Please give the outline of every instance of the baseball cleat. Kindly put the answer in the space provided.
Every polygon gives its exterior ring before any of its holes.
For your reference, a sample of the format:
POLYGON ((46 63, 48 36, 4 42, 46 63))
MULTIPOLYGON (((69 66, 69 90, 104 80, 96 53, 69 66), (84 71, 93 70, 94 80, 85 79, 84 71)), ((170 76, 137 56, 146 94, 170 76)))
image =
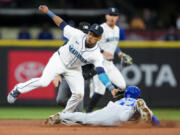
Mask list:
POLYGON ((8 94, 7 99, 8 103, 12 104, 13 103, 17 100, 19 95, 20 95, 20 92, 16 89, 18 88, 15 88, 8 94))
POLYGON ((45 121, 45 124, 52 125, 59 123, 60 123, 60 114, 58 112, 57 114, 49 116, 45 121))
POLYGON ((152 122, 152 114, 150 110, 146 105, 143 99, 138 99, 137 102, 138 107, 142 118, 144 121, 149 123, 152 122))

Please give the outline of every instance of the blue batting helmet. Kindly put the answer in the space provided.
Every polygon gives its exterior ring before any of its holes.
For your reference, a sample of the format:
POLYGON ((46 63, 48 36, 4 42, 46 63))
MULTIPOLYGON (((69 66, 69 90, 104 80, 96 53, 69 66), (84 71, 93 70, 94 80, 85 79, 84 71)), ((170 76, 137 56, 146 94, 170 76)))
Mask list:
POLYGON ((130 86, 125 90, 124 97, 127 98, 135 98, 135 99, 139 97, 141 93, 140 89, 138 87, 134 86, 130 86))

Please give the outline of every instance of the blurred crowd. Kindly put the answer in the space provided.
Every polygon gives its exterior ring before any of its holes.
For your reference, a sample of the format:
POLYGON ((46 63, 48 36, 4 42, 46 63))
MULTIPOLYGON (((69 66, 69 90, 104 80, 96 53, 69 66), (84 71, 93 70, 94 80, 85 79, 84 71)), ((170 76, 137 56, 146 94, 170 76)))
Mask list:
MULTIPOLYGON (((180 39, 179 36, 180 36, 178 31, 180 31, 180 14, 177 18, 175 14, 176 20, 175 24, 174 22, 173 22, 167 25, 162 19, 157 12, 157 10, 154 10, 147 8, 139 10, 138 9, 136 13, 132 13, 128 15, 127 13, 123 13, 123 12, 119 15, 119 19, 117 23, 118 26, 124 31, 134 30, 135 32, 138 31, 143 31, 150 32, 147 30, 162 30, 166 29, 165 33, 161 39, 161 40, 172 41, 176 41, 180 39)), ((50 29, 48 24, 46 23, 41 26, 42 30, 38 33, 37 37, 32 37, 32 33, 29 30, 28 24, 26 24, 20 28, 17 36, 17 39, 35 39, 46 40, 57 39, 53 36, 56 35, 50 29)), ((0 0, 0 7, 14 8, 21 7, 23 6, 20 3, 24 0, 0 0)), ((78 22, 75 22, 78 20, 69 20, 68 23, 70 25, 76 27, 78 22)), ((4 37, 2 35, 1 29, 0 31, 0 38, 4 37)), ((62 33, 60 39, 64 39, 63 36, 63 34, 62 33)), ((46 1, 45 3, 53 3, 47 0, 46 1)), ((61 0, 61 4, 63 3, 61 0)), ((40 2, 35 2, 38 3, 40 2)))
MULTIPOLYGON (((37 39, 42 40, 50 40, 54 39, 52 32, 49 30, 49 25, 46 23, 42 25, 42 29, 38 35, 37 39)), ((31 33, 29 31, 28 27, 24 26, 20 29, 20 30, 18 34, 17 39, 26 39, 27 40, 32 39, 31 33)))
MULTIPOLYGON (((123 34, 119 36, 124 40, 126 39, 129 40, 159 40, 172 41, 176 41, 180 40, 179 36, 180 32, 180 17, 178 17, 176 23, 176 27, 170 26, 169 28, 165 29, 160 29, 162 25, 162 21, 161 23, 157 18, 156 14, 151 12, 149 9, 145 9, 143 15, 144 16, 135 15, 128 23, 128 20, 126 16, 122 14, 119 16, 119 20, 117 22, 117 26, 119 26, 121 30, 120 34, 123 33, 123 34), (150 37, 146 39, 140 38, 138 36, 139 32, 142 37, 145 35, 150 36, 157 35, 159 34, 154 34, 154 32, 160 33, 161 37, 155 38, 150 37), (126 33, 130 34, 127 36, 127 34, 126 33), (129 38, 125 38, 125 37, 128 37, 129 38)), ((39 28, 39 30, 37 34, 32 36, 32 31, 33 31, 30 26, 29 28, 28 25, 23 25, 22 27, 18 28, 18 32, 16 36, 17 39, 24 39, 28 40, 31 39, 48 40, 59 39, 64 40, 63 33, 60 34, 60 38, 57 34, 59 31, 57 28, 57 32, 51 31, 51 28, 49 24, 47 23, 43 23, 39 28)), ((69 20, 68 23, 70 25, 74 27, 79 26, 76 24, 78 23, 73 20, 69 20)), ((0 38, 3 38, 1 30, 0 31, 0 38)))
POLYGON ((140 30, 147 29, 153 29, 162 28, 162 24, 158 18, 155 12, 152 13, 149 9, 144 9, 143 13, 142 15, 136 14, 131 18, 130 18, 128 23, 127 19, 125 15, 120 15, 118 23, 118 26, 124 29, 142 29, 140 30))
MULTIPOLYGON (((126 19, 125 16, 121 15, 119 18, 117 25, 120 27, 120 40, 159 40, 172 41, 176 41, 180 40, 179 35, 180 37, 180 30, 177 25, 177 29, 173 27, 167 28, 169 29, 157 30, 147 30, 146 27, 150 27, 153 25, 149 23, 148 24, 148 25, 140 18, 137 16, 133 19, 132 20, 130 24, 126 23, 126 19)), ((5 30, 3 30, 7 32, 3 33, 0 28, 0 39, 4 38, 7 39, 13 39, 15 38, 21 40, 28 40, 32 39, 47 40, 65 40, 65 37, 64 37, 62 32, 57 28, 56 27, 52 29, 48 23, 44 23, 41 27, 35 28, 39 30, 37 30, 31 29, 33 28, 26 26, 28 25, 22 25, 24 26, 17 28, 16 26, 16 32, 12 32, 15 30, 11 29, 9 31, 5 30), (12 34, 15 36, 9 36, 8 32, 12 34), (35 32, 36 30, 36 34, 34 34, 35 32)), ((67 22, 69 23, 68 24, 74 27, 76 27, 77 26, 75 22, 76 21, 71 20, 67 22)), ((178 21, 180 22, 180 18, 178 21)))

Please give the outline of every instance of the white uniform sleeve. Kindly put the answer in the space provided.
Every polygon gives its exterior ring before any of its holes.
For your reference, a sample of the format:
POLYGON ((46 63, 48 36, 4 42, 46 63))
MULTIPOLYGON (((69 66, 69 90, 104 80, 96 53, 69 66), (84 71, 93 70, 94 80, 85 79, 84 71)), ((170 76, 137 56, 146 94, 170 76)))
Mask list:
POLYGON ((71 25, 66 25, 63 31, 64 36, 69 39, 75 36, 81 36, 79 35, 83 34, 83 32, 75 28, 70 26, 71 25))
POLYGON ((103 65, 104 59, 102 53, 101 55, 99 48, 98 50, 99 52, 95 54, 94 55, 92 60, 91 60, 95 67, 105 67, 103 65))
MULTIPOLYGON (((105 49, 103 47, 103 45, 105 42, 105 35, 103 31, 103 33, 100 41, 98 41, 98 44, 101 49, 105 49)), ((104 29, 103 25, 101 25, 103 28, 104 29)))

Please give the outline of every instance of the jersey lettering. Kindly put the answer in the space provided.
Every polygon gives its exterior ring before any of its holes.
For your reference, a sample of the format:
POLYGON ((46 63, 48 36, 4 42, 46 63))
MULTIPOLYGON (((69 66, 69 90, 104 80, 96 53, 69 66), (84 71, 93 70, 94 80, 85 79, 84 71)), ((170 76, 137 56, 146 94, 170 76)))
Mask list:
POLYGON ((119 41, 119 38, 117 37, 110 37, 112 38, 107 38, 106 41, 107 42, 119 41))
POLYGON ((87 63, 87 60, 83 58, 83 57, 77 50, 72 47, 72 45, 69 45, 69 51, 82 62, 85 63, 87 63))

